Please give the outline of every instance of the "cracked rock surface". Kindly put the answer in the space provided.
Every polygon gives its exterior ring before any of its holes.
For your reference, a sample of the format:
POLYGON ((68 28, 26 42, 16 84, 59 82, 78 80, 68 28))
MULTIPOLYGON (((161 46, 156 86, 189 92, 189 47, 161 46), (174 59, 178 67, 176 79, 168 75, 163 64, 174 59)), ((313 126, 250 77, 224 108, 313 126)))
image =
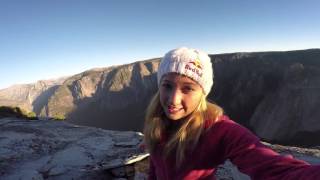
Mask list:
POLYGON ((0 119, 0 179, 10 180, 23 179, 36 179, 34 180, 49 179, 55 180, 64 179, 113 179, 112 173, 108 172, 108 168, 117 168, 135 162, 135 158, 141 159, 148 155, 141 151, 138 147, 143 137, 142 133, 126 131, 112 131, 96 128, 73 125, 68 123, 59 121, 37 120, 25 120, 10 118, 0 119))

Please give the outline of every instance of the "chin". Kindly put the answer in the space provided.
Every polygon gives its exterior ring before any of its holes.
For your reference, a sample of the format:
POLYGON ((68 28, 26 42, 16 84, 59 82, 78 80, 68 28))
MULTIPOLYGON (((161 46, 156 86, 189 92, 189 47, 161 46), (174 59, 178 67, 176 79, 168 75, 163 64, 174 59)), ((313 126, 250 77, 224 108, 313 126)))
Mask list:
POLYGON ((170 115, 166 114, 167 118, 173 121, 177 121, 182 120, 185 116, 178 115, 180 116, 176 115, 170 115))
POLYGON ((182 119, 183 118, 177 118, 167 117, 171 120, 174 121, 178 121, 182 119))

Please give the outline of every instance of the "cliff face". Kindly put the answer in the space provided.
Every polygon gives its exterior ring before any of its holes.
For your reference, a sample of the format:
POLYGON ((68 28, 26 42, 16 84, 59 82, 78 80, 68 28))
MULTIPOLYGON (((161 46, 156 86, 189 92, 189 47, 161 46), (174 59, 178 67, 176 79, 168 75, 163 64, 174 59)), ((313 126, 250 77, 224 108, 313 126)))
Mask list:
POLYGON ((265 98, 260 102, 250 120, 251 125, 257 134, 267 140, 280 141, 290 144, 303 143, 304 145, 315 144, 320 144, 320 139, 311 137, 319 137, 320 133, 320 122, 319 124, 320 112, 317 110, 320 105, 320 67, 312 67, 299 63, 291 65, 285 69, 283 79, 281 82, 281 86, 273 93, 267 94, 265 98))
POLYGON ((320 50, 315 49, 313 50, 283 52, 249 53, 243 53, 211 56, 215 64, 215 71, 216 75, 215 82, 215 87, 209 96, 212 99, 222 106, 229 115, 235 120, 248 127, 263 139, 269 141, 288 144, 311 145, 320 145, 320 139, 314 137, 320 136, 320 129, 318 121, 320 117, 319 111, 315 110, 319 107, 320 97, 319 89, 320 85, 320 50))
MULTIPOLYGON (((278 52, 236 53, 228 54, 212 55, 211 58, 214 65, 214 86, 208 98, 223 107, 225 111, 231 118, 252 130, 263 139, 271 142, 300 145, 320 145, 320 138, 312 138, 320 135, 319 111, 317 111, 320 101, 320 49, 315 49, 298 51, 278 52)), ((141 131, 145 112, 147 105, 157 88, 156 75, 160 59, 153 59, 120 66, 90 70, 66 79, 62 85, 58 86, 43 97, 49 98, 40 102, 30 101, 34 104, 40 104, 36 112, 44 116, 65 116, 69 122, 82 125, 86 125, 116 130, 132 130, 141 131)), ((21 102, 25 102, 25 98, 21 98, 21 102)), ((7 99, 13 100, 15 96, 7 99)))
POLYGON ((143 121, 145 108, 150 98, 156 90, 156 72, 158 67, 159 59, 139 62, 126 65, 85 72, 72 77, 65 81, 65 83, 58 88, 48 102, 48 105, 43 108, 42 115, 53 116, 61 115, 67 117, 70 122, 83 125, 87 125, 109 129, 126 130, 141 130, 143 121))

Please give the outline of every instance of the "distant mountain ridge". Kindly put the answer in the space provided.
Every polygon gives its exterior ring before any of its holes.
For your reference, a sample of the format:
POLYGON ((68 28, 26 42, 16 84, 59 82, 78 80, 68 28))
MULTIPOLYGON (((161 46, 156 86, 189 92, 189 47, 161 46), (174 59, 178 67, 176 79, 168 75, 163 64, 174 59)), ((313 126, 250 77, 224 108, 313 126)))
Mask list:
POLYGON ((68 77, 61 77, 61 78, 49 80, 40 80, 35 83, 14 85, 7 88, 3 89, 0 90, 0 105, 13 106, 17 106, 22 108, 28 111, 35 111, 38 115, 41 109, 48 100, 48 99, 54 92, 64 81, 68 77))
POLYGON ((156 73, 158 66, 159 59, 153 59, 155 60, 143 61, 120 66, 101 69, 97 71, 87 71, 68 78, 55 92, 50 98, 46 106, 44 106, 40 114, 43 116, 67 116, 69 121, 73 123, 98 127, 109 129, 126 130, 130 127, 129 130, 141 130, 142 126, 141 122, 143 118, 143 113, 146 106, 149 101, 149 97, 154 93, 156 89, 155 85, 156 81, 152 75, 156 73), (133 120, 128 120, 129 116, 133 120))
MULTIPOLYGON (((233 119, 252 130, 264 140, 279 143, 295 145, 320 145, 320 139, 312 137, 320 137, 320 111, 316 111, 320 104, 320 49, 309 49, 296 51, 274 52, 235 53, 211 55, 215 74, 214 81, 214 86, 208 98, 216 102, 223 107, 226 113, 233 119)), ((54 86, 50 91, 43 91, 48 100, 43 100, 33 111, 42 116, 66 116, 69 122, 115 130, 130 130, 141 131, 146 107, 157 88, 156 73, 161 58, 157 58, 124 65, 90 70, 67 78, 61 85, 54 86)), ((1 93, 0 89, 0 104, 3 104, 1 93)), ((23 102, 17 99, 18 104, 23 102)), ((38 104, 34 102, 30 104, 38 104)))

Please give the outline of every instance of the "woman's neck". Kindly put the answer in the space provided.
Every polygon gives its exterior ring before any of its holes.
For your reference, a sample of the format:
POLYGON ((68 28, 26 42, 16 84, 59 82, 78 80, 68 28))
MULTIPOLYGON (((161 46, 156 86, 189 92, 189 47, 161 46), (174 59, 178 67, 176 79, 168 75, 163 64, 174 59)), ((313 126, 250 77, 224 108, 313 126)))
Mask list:
POLYGON ((166 118, 166 129, 167 133, 172 134, 179 130, 181 126, 182 126, 185 121, 185 119, 175 120, 173 120, 166 118))

